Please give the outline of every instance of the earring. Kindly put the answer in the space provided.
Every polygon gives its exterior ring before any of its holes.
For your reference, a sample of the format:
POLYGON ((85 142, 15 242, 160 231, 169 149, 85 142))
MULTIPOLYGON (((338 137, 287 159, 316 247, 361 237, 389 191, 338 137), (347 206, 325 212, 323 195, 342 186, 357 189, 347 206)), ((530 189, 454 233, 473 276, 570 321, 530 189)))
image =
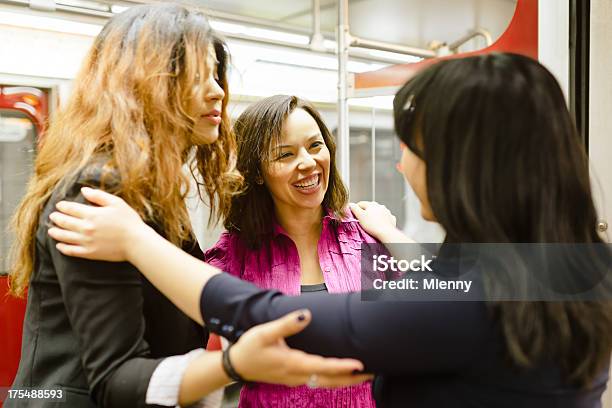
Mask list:
POLYGON ((257 176, 256 181, 255 179, 256 184, 261 185, 265 184, 264 183, 263 178, 262 180, 261 176, 257 176))

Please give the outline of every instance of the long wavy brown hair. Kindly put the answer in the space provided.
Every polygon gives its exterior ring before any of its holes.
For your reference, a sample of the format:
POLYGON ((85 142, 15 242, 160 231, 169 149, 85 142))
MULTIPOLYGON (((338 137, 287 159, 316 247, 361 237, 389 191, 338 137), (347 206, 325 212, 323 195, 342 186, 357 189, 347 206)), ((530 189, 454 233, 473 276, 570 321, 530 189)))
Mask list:
POLYGON ((158 4, 133 7, 109 20, 94 42, 75 81, 71 97, 66 106, 54 116, 40 146, 36 160, 34 175, 12 220, 12 226, 16 236, 11 253, 10 292, 16 296, 23 295, 29 283, 35 260, 35 236, 42 210, 54 191, 101 156, 106 158, 104 171, 120 181, 112 192, 120 195, 148 221, 154 222, 161 226, 167 239, 178 245, 192 238, 192 231, 184 200, 189 190, 189 178, 183 167, 186 163, 197 176, 199 197, 208 196, 211 219, 215 222, 226 215, 232 194, 240 188, 241 177, 235 169, 235 143, 226 109, 228 99, 226 72, 228 57, 223 41, 212 31, 205 15, 199 11, 174 4, 158 4), (218 141, 193 147, 195 119, 186 112, 190 100, 201 96, 195 92, 204 87, 208 72, 207 59, 211 43, 215 50, 218 62, 218 81, 225 91, 218 141))

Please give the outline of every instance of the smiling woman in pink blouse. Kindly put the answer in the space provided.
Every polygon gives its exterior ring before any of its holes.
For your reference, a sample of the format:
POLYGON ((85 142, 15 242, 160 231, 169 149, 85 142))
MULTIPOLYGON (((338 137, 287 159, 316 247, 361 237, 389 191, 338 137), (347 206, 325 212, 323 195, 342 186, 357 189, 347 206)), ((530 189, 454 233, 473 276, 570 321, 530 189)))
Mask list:
MULTIPOLYGON (((245 178, 245 193, 233 199, 230 212, 225 222, 226 230, 216 244, 204 254, 206 262, 242 279, 267 289, 277 289, 288 295, 297 295, 320 291, 338 293, 360 290, 360 254, 362 242, 372 243, 377 241, 362 229, 358 222, 346 208, 348 195, 335 166, 335 144, 332 136, 316 109, 310 104, 294 96, 277 95, 262 100, 249 106, 234 124, 238 147, 238 169, 245 178)), ((370 382, 360 385, 330 390, 310 389, 305 386, 291 388, 280 385, 254 384, 242 388, 240 400, 240 407, 374 407, 370 382)))

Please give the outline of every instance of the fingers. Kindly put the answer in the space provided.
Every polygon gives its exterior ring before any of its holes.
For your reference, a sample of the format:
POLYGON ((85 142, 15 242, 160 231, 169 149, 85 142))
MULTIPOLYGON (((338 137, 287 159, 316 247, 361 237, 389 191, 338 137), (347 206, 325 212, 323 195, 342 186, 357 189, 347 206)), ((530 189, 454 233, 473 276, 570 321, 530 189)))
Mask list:
POLYGON ((366 201, 361 201, 357 203, 358 206, 364 210, 367 210, 373 203, 374 202, 366 201))
MULTIPOLYGON (((361 201, 356 204, 352 204, 358 206, 359 208, 363 210, 367 210, 371 208, 374 209, 377 207, 383 208, 389 212, 389 211, 386 206, 375 201, 361 201)), ((353 208, 352 206, 351 209, 353 208)))
POLYGON ((86 218, 90 214, 91 206, 84 204, 68 201, 61 201, 56 204, 56 208, 63 213, 81 219, 86 218))
POLYGON ((295 350, 292 350, 286 360, 291 369, 287 374, 286 381, 290 382, 294 385, 307 383, 313 374, 317 374, 317 385, 320 387, 331 388, 358 384, 373 378, 368 374, 355 374, 363 370, 363 364, 357 360, 349 359, 325 358, 295 350))
POLYGON ((364 215, 364 211, 358 204, 354 203, 349 203, 349 207, 353 213, 356 218, 359 219, 364 215))
POLYGON ((360 384, 361 383, 373 379, 374 376, 370 374, 352 374, 348 375, 331 376, 321 375, 323 376, 318 375, 318 386, 324 388, 331 388, 342 387, 360 384))
POLYGON ((264 342, 275 342, 279 339, 285 338, 300 332, 309 324, 311 317, 310 311, 305 309, 292 312, 276 320, 260 325, 258 328, 259 333, 264 342))
POLYGON ((50 228, 47 234, 57 241, 69 244, 78 245, 83 244, 85 240, 83 235, 77 232, 69 231, 58 228, 50 228))
POLYGON ((80 233, 84 232, 88 229, 88 225, 84 220, 67 215, 60 212, 54 212, 49 215, 49 219, 58 227, 62 229, 80 233))
POLYGON ((386 209, 388 208, 383 204, 378 203, 380 202, 374 201, 363 201, 359 203, 363 203, 365 207, 365 208, 372 207, 380 207, 386 209))
MULTIPOLYGON (((321 375, 317 374, 316 388, 333 388, 350 386, 359 384, 372 379, 374 376, 370 374, 347 374, 334 376, 328 375, 321 375)), ((289 386, 296 386, 308 384, 312 374, 306 375, 290 375, 283 378, 282 383, 289 386)))
POLYGON ((98 189, 94 189, 87 187, 82 187, 81 191, 84 197, 89 201, 100 206, 107 206, 116 203, 122 202, 122 199, 114 195, 98 189))
POLYGON ((319 356, 310 354, 295 350, 291 350, 291 355, 287 358, 295 363, 290 365, 296 374, 304 373, 309 375, 313 373, 332 376, 353 374, 352 373, 361 371, 365 368, 360 361, 353 359, 326 358, 319 356))
POLYGON ((90 259, 95 259, 90 256, 89 251, 83 247, 76 245, 72 245, 61 243, 57 243, 56 247, 58 251, 65 255, 70 256, 83 258, 90 259))

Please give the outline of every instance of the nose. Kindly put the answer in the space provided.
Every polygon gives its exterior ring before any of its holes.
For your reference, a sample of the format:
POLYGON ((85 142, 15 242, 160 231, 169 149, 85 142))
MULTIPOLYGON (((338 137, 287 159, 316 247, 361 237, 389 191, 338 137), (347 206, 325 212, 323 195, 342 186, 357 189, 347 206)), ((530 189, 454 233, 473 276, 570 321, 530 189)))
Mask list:
POLYGON ((222 100, 225 96, 225 92, 218 82, 213 78, 209 80, 209 84, 206 96, 206 100, 209 101, 217 101, 222 100))
POLYGON ((311 169, 316 166, 316 162, 311 154, 307 153, 309 152, 304 149, 301 149, 299 157, 298 170, 303 171, 311 169))

